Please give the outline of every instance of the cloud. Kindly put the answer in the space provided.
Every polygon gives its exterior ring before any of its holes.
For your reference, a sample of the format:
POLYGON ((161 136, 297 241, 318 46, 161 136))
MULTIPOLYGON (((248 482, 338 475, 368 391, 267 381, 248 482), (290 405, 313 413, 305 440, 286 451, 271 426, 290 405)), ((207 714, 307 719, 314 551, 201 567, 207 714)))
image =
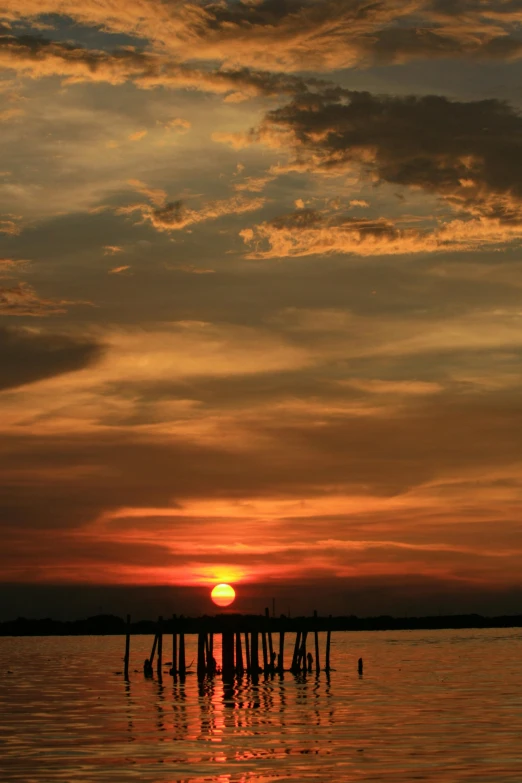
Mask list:
MULTIPOLYGON (((129 47, 113 51, 96 50, 49 40, 29 35, 19 36, 0 34, 0 66, 34 79, 54 76, 62 78, 68 84, 87 82, 97 82, 115 85, 131 82, 138 88, 149 89, 160 87, 175 89, 192 89, 225 95, 234 94, 234 101, 243 100, 256 96, 266 96, 301 93, 308 91, 308 83, 302 78, 286 74, 255 71, 245 67, 207 70, 183 64, 164 53, 141 52, 129 47)), ((183 131, 188 130, 187 121, 178 119, 171 126, 183 131)), ((310 84, 322 84, 316 80, 309 80, 310 84)))
POLYGON ((129 215, 136 212, 140 213, 142 218, 141 222, 149 222, 159 232, 181 230, 195 224, 231 215, 238 215, 248 213, 260 209, 265 203, 265 199, 260 197, 251 199, 247 199, 241 196, 235 196, 228 199, 209 201, 203 204, 197 209, 188 208, 182 200, 172 201, 167 201, 167 194, 162 190, 149 188, 139 181, 131 180, 130 182, 140 192, 148 196, 152 204, 138 203, 116 209, 116 214, 123 215, 129 215))
POLYGON ((60 315, 66 313, 68 306, 88 303, 75 301, 43 298, 38 295, 32 286, 26 283, 18 283, 13 285, 0 287, 0 316, 37 317, 42 317, 54 315, 60 315))
POLYGON ((273 181, 276 178, 270 174, 265 176, 253 177, 247 177, 242 182, 233 182, 233 188, 238 192, 242 192, 246 191, 251 192, 261 192, 265 189, 266 185, 273 181))
POLYGON ((113 245, 107 245, 105 246, 104 247, 104 255, 114 255, 118 253, 123 252, 123 248, 119 246, 113 245))
POLYGON ((92 365, 101 357, 103 350, 102 344, 94 340, 32 330, 0 327, 0 351, 2 358, 0 365, 0 390, 11 389, 48 378, 79 370, 92 365))
MULTIPOLYGON (((448 213, 459 213, 458 219, 439 221, 434 227, 427 216, 421 229, 401 228, 396 219, 360 220, 339 216, 331 217, 314 210, 304 210, 257 226, 254 233, 242 234, 247 241, 267 241, 271 250, 256 249, 257 255, 303 255, 320 252, 353 252, 361 255, 442 250, 465 250, 519 241, 522 233, 522 118, 510 105, 494 99, 470 102, 453 101, 439 96, 407 97, 383 96, 341 90, 335 95, 328 93, 302 96, 268 113, 259 127, 242 136, 247 144, 256 141, 288 150, 289 160, 272 168, 274 173, 298 171, 329 176, 356 172, 363 183, 400 185, 409 196, 420 190, 445 205, 448 213)), ((349 205, 363 207, 367 201, 353 198, 349 205)))
POLYGON ((21 228, 15 220, 9 219, 0 219, 0 234, 4 234, 12 236, 18 236, 21 232, 21 228))
POLYGON ((190 121, 186 119, 177 117, 166 121, 161 123, 165 129, 171 131, 175 131, 182 134, 187 133, 191 129, 192 125, 190 121))
POLYGON ((401 63, 419 59, 463 58, 487 60, 509 60, 521 57, 522 46, 515 27, 520 22, 520 10, 517 3, 494 0, 487 2, 432 0, 403 0, 399 7, 383 0, 372 2, 365 0, 289 0, 276 4, 272 1, 207 3, 187 2, 158 3, 153 0, 112 0, 109 6, 90 0, 80 4, 74 0, 4 0, 3 10, 8 19, 39 18, 43 13, 64 15, 82 24, 141 38, 159 51, 166 51, 178 61, 221 62, 228 66, 285 71, 327 70, 381 63, 401 63))
POLYGON ((144 130, 135 131, 128 136, 129 140, 134 141, 141 141, 147 135, 148 131, 144 129, 144 130))
POLYGON ((442 223, 432 230, 421 230, 399 227, 391 221, 384 219, 358 219, 341 215, 329 216, 316 210, 300 208, 295 212, 284 215, 239 232, 245 243, 251 247, 249 258, 263 259, 333 254, 347 254, 365 257, 373 256, 456 251, 483 250, 488 246, 500 246, 505 243, 522 240, 522 222, 513 225, 502 223, 499 219, 455 220, 442 223))
POLYGON ((131 267, 130 265, 121 265, 123 266, 114 267, 109 270, 109 274, 121 274, 128 271, 131 267))
POLYGON ((29 262, 27 260, 23 259, 0 258, 0 279, 7 279, 11 278, 14 272, 23 271, 29 262))

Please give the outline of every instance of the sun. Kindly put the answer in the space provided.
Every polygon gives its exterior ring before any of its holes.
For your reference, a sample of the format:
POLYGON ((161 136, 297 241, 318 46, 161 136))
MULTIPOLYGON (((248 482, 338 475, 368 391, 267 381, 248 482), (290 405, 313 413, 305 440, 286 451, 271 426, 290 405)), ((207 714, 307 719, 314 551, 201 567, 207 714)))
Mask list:
POLYGON ((228 606, 234 602, 236 596, 234 590, 229 584, 221 583, 214 587, 211 593, 212 600, 217 606, 224 607, 228 606))

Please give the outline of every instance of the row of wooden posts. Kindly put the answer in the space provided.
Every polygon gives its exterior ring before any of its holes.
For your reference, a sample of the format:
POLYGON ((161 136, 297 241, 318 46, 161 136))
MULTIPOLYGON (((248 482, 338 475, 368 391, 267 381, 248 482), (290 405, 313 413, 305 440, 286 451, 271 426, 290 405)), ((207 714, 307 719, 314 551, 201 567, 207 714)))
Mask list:
MULTIPOLYGON (((222 642, 222 660, 221 673, 224 681, 230 681, 236 676, 249 675, 253 682, 257 682, 260 675, 281 674, 285 671, 284 662, 285 630, 279 631, 279 653, 274 652, 272 633, 268 630, 255 630, 242 632, 228 629, 221 632, 222 642), (259 661, 259 637, 261 636, 262 666, 259 661), (243 658, 243 641, 245 654, 243 658)), ((295 674, 313 670, 317 673, 321 672, 318 630, 313 631, 314 639, 315 657, 307 652, 308 630, 296 631, 291 665, 289 671, 295 674)), ((199 632, 197 651, 197 675, 198 679, 216 675, 218 670, 214 655, 214 633, 199 632)), ((187 669, 185 651, 185 633, 174 630, 172 634, 172 667, 169 673, 174 677, 185 678, 187 669)), ((163 634, 161 628, 162 618, 159 617, 159 630, 155 635, 150 656, 145 662, 145 672, 152 675, 155 656, 157 676, 162 679, 163 657, 163 634)), ((128 614, 124 664, 124 675, 128 679, 130 656, 130 618, 128 614)), ((331 631, 327 629, 324 671, 330 672, 331 631)))

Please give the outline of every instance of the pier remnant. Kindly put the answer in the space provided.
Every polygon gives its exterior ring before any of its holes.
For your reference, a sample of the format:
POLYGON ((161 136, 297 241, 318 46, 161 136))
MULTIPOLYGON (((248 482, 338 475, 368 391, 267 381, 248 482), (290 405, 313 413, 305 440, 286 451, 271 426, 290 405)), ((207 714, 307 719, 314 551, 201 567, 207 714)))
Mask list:
POLYGON ((129 671, 130 649, 130 627, 131 617, 128 613, 127 617, 126 640, 125 646, 124 667, 124 676, 127 681, 129 678, 129 671))
POLYGON ((234 632, 226 630, 222 634, 222 675, 223 681, 230 683, 233 681, 234 675, 234 632))
POLYGON ((250 653, 251 657, 251 671, 252 683, 257 684, 259 680, 259 671, 258 648, 258 631, 252 631, 251 638, 251 649, 250 653))
POLYGON ((160 682, 162 678, 162 644, 163 640, 162 627, 163 616, 158 618, 158 622, 159 630, 157 636, 157 675, 160 682))
POLYGON ((184 682, 186 675, 185 645, 185 636, 183 632, 180 632, 179 637, 179 664, 178 669, 181 682, 184 682))
POLYGON ((198 680, 204 679, 206 672, 205 639, 206 635, 200 632, 198 635, 198 642, 197 665, 197 676, 198 680))

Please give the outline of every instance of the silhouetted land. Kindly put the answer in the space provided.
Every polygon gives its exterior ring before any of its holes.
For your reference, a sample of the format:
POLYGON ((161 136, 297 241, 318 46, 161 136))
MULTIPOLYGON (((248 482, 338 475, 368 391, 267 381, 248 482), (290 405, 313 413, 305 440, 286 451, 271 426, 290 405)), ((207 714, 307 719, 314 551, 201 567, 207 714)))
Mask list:
MULTIPOLYGON (((220 632, 233 629, 241 631, 264 630, 293 632, 305 630, 358 631, 414 630, 501 628, 522 627, 522 615, 487 617, 475 614, 461 615, 394 618, 390 616, 359 618, 355 616, 319 617, 301 617, 289 618, 285 616, 270 618, 260 615, 225 614, 213 616, 205 616, 194 618, 181 616, 166 620, 161 625, 162 633, 168 633, 177 630, 185 633, 220 632)), ((49 619, 30 619, 22 618, 0 623, 0 636, 58 636, 91 635, 124 635, 128 629, 124 619, 113 615, 97 615, 86 619, 62 622, 49 619)), ((160 627, 157 621, 138 621, 130 624, 130 633, 135 634, 155 634, 160 627)))

